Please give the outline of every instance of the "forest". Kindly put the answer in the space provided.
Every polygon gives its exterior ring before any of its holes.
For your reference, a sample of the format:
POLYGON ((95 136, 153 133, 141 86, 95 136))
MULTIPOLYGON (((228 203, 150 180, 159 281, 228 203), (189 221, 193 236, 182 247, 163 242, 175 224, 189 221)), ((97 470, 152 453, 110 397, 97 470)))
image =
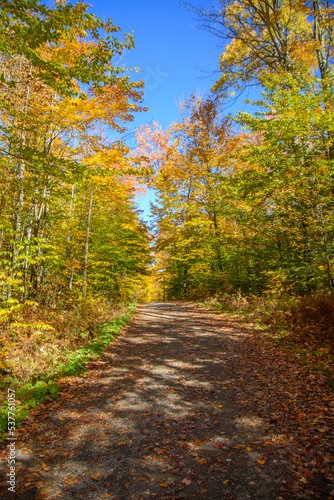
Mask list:
POLYGON ((223 46, 219 64, 219 77, 210 93, 193 93, 180 105, 180 119, 165 129, 156 122, 138 128, 136 148, 130 148, 126 133, 136 113, 145 113, 144 84, 135 68, 122 67, 122 53, 136 49, 133 36, 89 13, 89 6, 82 2, 74 4, 59 0, 51 8, 38 0, 0 0, 0 264, 0 369, 3 376, 2 390, 10 384, 21 388, 21 400, 27 400, 21 415, 48 393, 55 397, 57 377, 74 373, 99 353, 128 318, 135 302, 166 301, 199 301, 217 309, 252 314, 280 334, 289 330, 314 342, 327 356, 334 346, 334 124, 333 103, 334 9, 326 0, 305 1, 247 0, 217 2, 217 8, 205 9, 183 2, 205 28, 220 40, 223 46), (228 105, 250 86, 257 87, 259 98, 248 102, 254 112, 240 111, 236 117, 229 116, 228 105), (155 191, 152 228, 141 218, 135 198, 147 188, 155 191))

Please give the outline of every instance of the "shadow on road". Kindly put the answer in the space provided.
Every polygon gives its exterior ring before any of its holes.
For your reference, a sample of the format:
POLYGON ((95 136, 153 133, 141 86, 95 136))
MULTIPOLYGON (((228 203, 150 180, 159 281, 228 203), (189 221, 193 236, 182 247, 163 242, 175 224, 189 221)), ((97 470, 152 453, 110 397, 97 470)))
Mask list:
MULTIPOLYGON (((85 377, 72 377, 71 382, 57 402, 34 419, 30 420, 19 463, 19 499, 91 499, 112 498, 116 499, 187 498, 222 500, 235 499, 278 499, 285 483, 285 467, 284 454, 277 453, 285 438, 270 425, 271 413, 255 404, 265 389, 268 398, 275 396, 247 363, 250 356, 247 340, 251 334, 246 328, 183 303, 153 303, 140 305, 138 313, 100 360, 92 364, 85 377)), ((4 492, 4 499, 13 498, 4 492)))

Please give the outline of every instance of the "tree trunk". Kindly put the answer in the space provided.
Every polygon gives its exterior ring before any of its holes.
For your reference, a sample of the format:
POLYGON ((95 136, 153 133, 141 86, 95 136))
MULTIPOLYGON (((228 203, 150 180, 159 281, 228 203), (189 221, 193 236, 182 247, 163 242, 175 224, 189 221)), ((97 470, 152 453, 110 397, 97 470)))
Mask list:
POLYGON ((87 279, 88 253, 89 245, 90 221, 91 222, 92 203, 93 199, 93 184, 91 185, 89 206, 87 224, 86 232, 85 253, 84 260, 83 281, 83 295, 84 299, 86 297, 87 279))

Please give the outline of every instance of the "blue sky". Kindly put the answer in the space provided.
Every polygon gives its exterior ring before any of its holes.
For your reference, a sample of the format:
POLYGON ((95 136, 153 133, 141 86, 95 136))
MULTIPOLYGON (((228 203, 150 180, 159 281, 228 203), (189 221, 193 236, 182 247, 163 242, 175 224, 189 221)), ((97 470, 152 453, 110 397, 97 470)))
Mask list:
MULTIPOLYGON (((110 18, 114 24, 120 27, 122 32, 134 32, 135 48, 124 54, 121 64, 128 68, 138 67, 145 72, 138 74, 138 79, 144 79, 146 84, 144 93, 145 97, 144 105, 149 107, 149 112, 138 114, 129 129, 133 131, 141 125, 156 121, 166 129, 178 116, 177 102, 182 101, 198 90, 209 91, 216 79, 214 72, 218 69, 219 57, 223 49, 218 46, 219 40, 208 33, 197 28, 197 21, 192 13, 180 7, 178 0, 166 0, 162 2, 158 0, 114 0, 110 1, 102 0, 91 0, 92 7, 90 11, 104 20, 110 18)), ((144 210, 143 218, 147 219, 149 212, 149 202, 152 197, 150 193, 146 196, 138 200, 139 209, 144 210)), ((242 102, 238 102, 239 109, 243 107, 242 102)))
POLYGON ((217 69, 221 50, 217 46, 217 40, 209 34, 196 28, 196 21, 192 13, 180 7, 178 0, 169 0, 164 2, 148 0, 125 0, 119 1, 89 0, 92 5, 90 10, 102 19, 110 18, 116 25, 120 26, 122 32, 134 31, 135 48, 124 54, 122 61, 125 67, 140 67, 145 73, 139 73, 138 77, 146 81, 145 103, 150 109, 149 113, 144 113, 136 118, 136 125, 145 123, 155 120, 167 127, 176 117, 177 108, 176 101, 187 97, 198 88, 210 89, 215 80, 203 70, 211 71, 217 69))

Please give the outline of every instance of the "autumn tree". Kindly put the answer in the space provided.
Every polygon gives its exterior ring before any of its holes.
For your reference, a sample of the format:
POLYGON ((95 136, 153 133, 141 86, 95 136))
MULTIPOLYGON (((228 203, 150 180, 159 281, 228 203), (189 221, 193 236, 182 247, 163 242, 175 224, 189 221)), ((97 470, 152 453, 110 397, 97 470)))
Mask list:
MULTIPOLYGON (((107 84, 120 83, 120 77, 123 70, 113 63, 113 57, 121 54, 123 50, 133 48, 133 38, 131 34, 125 34, 123 42, 114 34, 121 30, 109 19, 105 22, 88 12, 89 5, 81 1, 74 5, 62 0, 56 1, 54 6, 50 7, 44 4, 39 0, 0 0, 0 51, 3 57, 10 60, 21 56, 33 66, 38 78, 61 95, 78 95, 78 88, 74 82, 81 82, 88 85, 94 82, 95 86, 102 87, 107 84), (53 53, 51 58, 45 51, 46 46, 60 49, 65 41, 69 43, 76 43, 78 36, 81 41, 81 49, 73 53, 71 63, 66 59, 67 51, 57 50, 58 57, 53 53)), ((15 85, 16 77, 12 77, 10 73, 2 71, 1 78, 11 85, 15 85)), ((128 76, 124 75, 122 80, 125 85, 129 80, 128 76)))
MULTIPOLYGON (((96 244, 91 228, 106 219, 93 211, 115 212, 118 205, 124 207, 117 224, 122 225, 122 219, 131 220, 133 231, 146 252, 135 254, 144 261, 133 268, 143 270, 149 259, 146 229, 139 231, 140 222, 134 213, 133 198, 136 183, 134 177, 135 169, 127 147, 121 142, 121 135, 126 129, 126 124, 133 119, 133 113, 142 110, 141 82, 131 82, 127 71, 115 64, 115 57, 133 45, 132 37, 126 34, 123 42, 111 34, 120 30, 109 21, 104 22, 86 13, 88 7, 80 2, 74 6, 60 1, 52 10, 35 1, 18 2, 2 2, 1 23, 3 40, 6 35, 11 41, 3 53, 1 61, 2 80, 1 123, 1 202, 2 220, 0 236, 2 267, 3 298, 21 300, 28 298, 53 303, 60 297, 71 291, 78 297, 88 289, 96 291, 94 272, 98 272, 94 259, 102 259, 89 250, 96 244), (94 196, 107 199, 105 206, 98 203, 94 196), (28 36, 36 27, 37 32, 35 40, 28 36), (89 271, 92 283, 87 284, 89 271)), ((126 276, 125 267, 118 268, 117 259, 111 258, 119 276, 126 276)))
POLYGON ((219 64, 221 74, 214 88, 219 92, 224 92, 231 86, 243 91, 247 84, 257 82, 263 71, 282 71, 292 73, 302 66, 314 71, 318 69, 324 83, 333 60, 333 39, 332 34, 334 25, 333 10, 330 2, 326 0, 319 0, 312 2, 296 0, 292 1, 264 0, 255 1, 251 0, 220 0, 208 9, 200 8, 183 1, 183 4, 198 16, 202 28, 212 33, 221 40, 223 51, 219 64))
POLYGON ((227 193, 225 180, 236 167, 236 161, 232 161, 231 154, 241 137, 233 137, 229 119, 222 116, 220 106, 216 98, 211 96, 205 97, 193 96, 181 106, 182 120, 174 124, 164 133, 157 125, 152 129, 142 128, 138 136, 140 152, 155 169, 154 186, 156 193, 156 203, 151 207, 156 219, 157 230, 156 247, 159 255, 160 267, 163 270, 169 297, 193 297, 214 292, 225 287, 227 273, 226 260, 228 240, 233 228, 228 219, 227 193))
POLYGON ((219 100, 215 97, 205 98, 194 96, 182 105, 182 121, 174 124, 165 132, 157 126, 143 128, 138 135, 141 158, 155 168, 153 182, 157 198, 152 208, 156 223, 156 270, 164 281, 167 298, 187 297, 192 298, 227 292, 261 293, 272 292, 303 294, 333 292, 333 201, 332 188, 333 162, 331 158, 333 124, 330 103, 331 75, 328 76, 328 87, 323 87, 321 79, 310 75, 307 71, 290 76, 282 70, 281 74, 264 73, 261 78, 264 99, 253 103, 260 109, 254 116, 247 112, 240 113, 237 122, 247 130, 243 133, 232 131, 230 120, 221 116, 219 100), (283 73, 286 85, 281 85, 283 73))
MULTIPOLYGON (((285 76, 288 85, 282 87, 281 76, 268 73, 262 77, 263 93, 263 101, 254 103, 263 107, 263 111, 255 116, 244 112, 239 114, 239 123, 261 136, 261 144, 249 145, 241 156, 248 166, 247 170, 239 176, 238 183, 239 195, 244 197, 252 208, 247 220, 257 235, 259 240, 267 249, 271 264, 267 269, 267 276, 276 276, 276 281, 297 293, 311 293, 319 290, 333 292, 333 200, 332 189, 333 161, 330 154, 333 130, 332 109, 329 105, 329 89, 323 88, 321 80, 303 73, 298 76, 285 76)), ((332 75, 329 79, 331 88, 332 75)))

